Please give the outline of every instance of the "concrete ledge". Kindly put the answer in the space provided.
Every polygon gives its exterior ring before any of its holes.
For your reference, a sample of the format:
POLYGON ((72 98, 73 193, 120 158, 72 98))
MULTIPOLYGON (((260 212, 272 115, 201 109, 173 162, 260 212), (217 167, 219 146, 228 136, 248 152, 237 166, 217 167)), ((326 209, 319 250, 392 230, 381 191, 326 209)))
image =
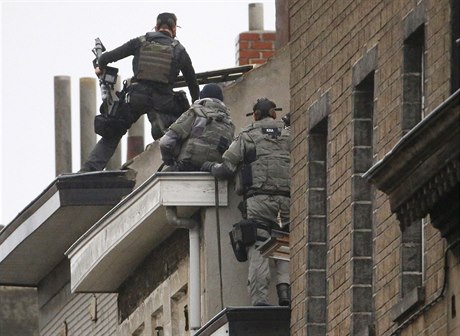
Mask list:
MULTIPOLYGON (((167 222, 165 207, 175 206, 180 217, 189 217, 201 207, 210 207, 216 205, 215 180, 209 173, 196 173, 157 173, 147 180, 108 213, 89 230, 66 252, 71 264, 71 292, 116 292, 121 284, 148 254, 154 248, 170 235, 177 228, 167 222)), ((226 206, 228 202, 227 181, 218 181, 219 206, 226 206)))
POLYGON ((249 306, 247 307, 227 307, 214 317, 200 329, 196 332, 195 336, 227 335, 232 336, 244 335, 261 336, 268 336, 289 335, 290 321, 290 307, 272 306, 259 307, 249 306))
POLYGON ((114 171, 83 174, 60 175, 7 226, 0 232, 0 284, 35 287, 51 270, 55 268, 64 257, 64 253, 79 237, 127 194, 131 191, 134 185, 134 177, 131 171, 114 171))

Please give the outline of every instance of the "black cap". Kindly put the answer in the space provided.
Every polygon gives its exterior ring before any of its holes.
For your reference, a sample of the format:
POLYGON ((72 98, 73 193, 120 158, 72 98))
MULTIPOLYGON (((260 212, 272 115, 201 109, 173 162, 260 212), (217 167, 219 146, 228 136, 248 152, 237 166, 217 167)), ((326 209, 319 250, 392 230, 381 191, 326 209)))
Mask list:
POLYGON ((214 83, 209 83, 204 86, 201 91, 199 95, 200 100, 201 99, 206 98, 215 98, 220 100, 223 102, 224 99, 222 90, 219 85, 218 85, 214 83))
POLYGON ((259 111, 261 112, 261 117, 268 116, 271 109, 275 109, 277 111, 282 110, 282 108, 277 108, 275 103, 267 98, 259 98, 253 107, 253 112, 245 114, 247 115, 245 116, 249 116, 251 115, 258 110, 259 111))
POLYGON ((174 13, 170 13, 164 12, 166 13, 161 13, 157 16, 156 27, 158 27, 158 28, 164 25, 166 25, 172 30, 177 24, 177 18, 175 14, 174 13))

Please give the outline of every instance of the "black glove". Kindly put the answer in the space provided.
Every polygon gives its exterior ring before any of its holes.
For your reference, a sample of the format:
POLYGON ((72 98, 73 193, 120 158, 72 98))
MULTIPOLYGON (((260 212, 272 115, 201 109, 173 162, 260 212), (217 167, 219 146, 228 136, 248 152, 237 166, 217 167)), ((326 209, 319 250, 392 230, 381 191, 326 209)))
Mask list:
POLYGON ((203 163, 200 169, 200 171, 205 172, 211 172, 213 167, 215 163, 213 162, 207 161, 203 163))
POLYGON ((176 162, 172 159, 163 159, 164 164, 168 166, 173 166, 175 163, 176 162))

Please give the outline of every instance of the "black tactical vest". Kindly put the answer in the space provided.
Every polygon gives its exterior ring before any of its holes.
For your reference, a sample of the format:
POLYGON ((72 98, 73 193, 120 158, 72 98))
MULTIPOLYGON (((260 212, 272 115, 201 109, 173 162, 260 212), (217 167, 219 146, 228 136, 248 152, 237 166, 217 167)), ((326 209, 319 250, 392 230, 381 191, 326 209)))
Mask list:
POLYGON ((172 61, 174 56, 174 49, 179 43, 176 39, 170 44, 161 44, 157 42, 147 40, 144 35, 141 38, 141 43, 138 67, 138 71, 135 75, 136 79, 153 81, 166 84, 170 83, 170 77, 172 61))

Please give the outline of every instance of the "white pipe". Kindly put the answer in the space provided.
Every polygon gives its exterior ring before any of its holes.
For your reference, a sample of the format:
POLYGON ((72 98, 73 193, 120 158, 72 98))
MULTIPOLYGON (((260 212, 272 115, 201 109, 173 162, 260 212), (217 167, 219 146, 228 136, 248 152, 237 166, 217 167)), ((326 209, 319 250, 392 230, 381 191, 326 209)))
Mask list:
POLYGON ((189 306, 190 304, 189 317, 190 329, 192 335, 201 328, 201 289, 200 266, 200 241, 199 237, 200 229, 199 222, 192 218, 181 218, 177 216, 177 209, 174 207, 166 207, 166 218, 169 224, 179 228, 185 228, 189 229, 189 306))
POLYGON ((189 259, 190 265, 189 272, 190 280, 189 278, 190 294, 190 328, 192 332, 192 336, 201 326, 201 298, 200 291, 201 293, 200 284, 200 245, 199 234, 200 230, 198 224, 189 230, 189 243, 190 255, 189 259))

